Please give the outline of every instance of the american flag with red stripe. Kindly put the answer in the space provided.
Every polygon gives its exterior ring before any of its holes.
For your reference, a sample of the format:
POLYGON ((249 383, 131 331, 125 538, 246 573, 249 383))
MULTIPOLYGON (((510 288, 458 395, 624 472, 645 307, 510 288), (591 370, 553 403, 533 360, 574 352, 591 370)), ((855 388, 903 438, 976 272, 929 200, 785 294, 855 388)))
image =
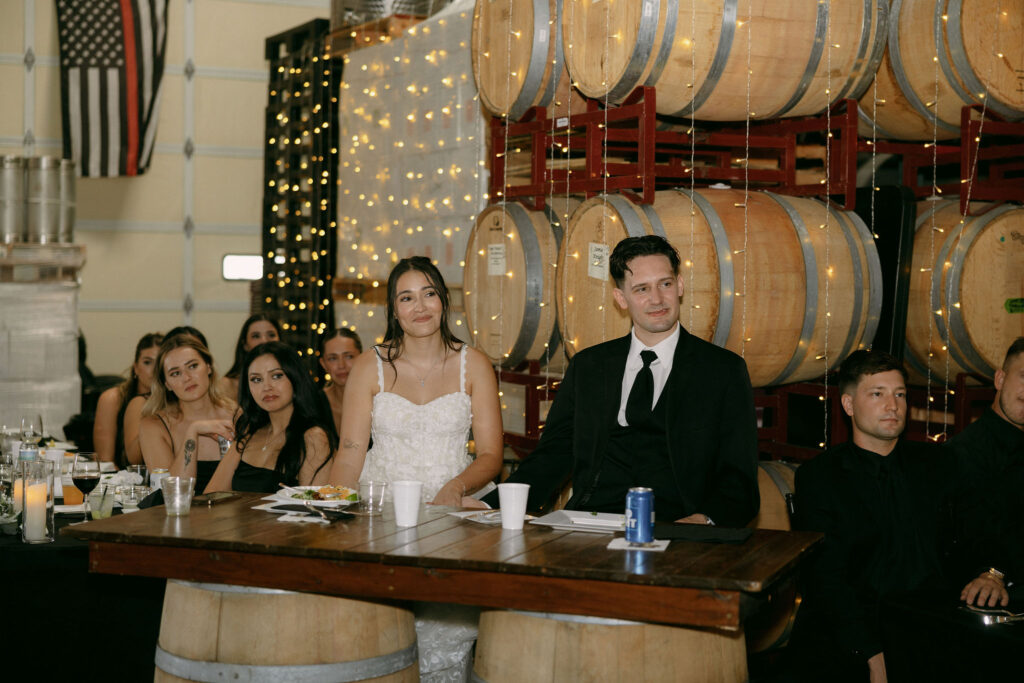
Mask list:
POLYGON ((61 69, 63 156, 76 161, 81 175, 87 177, 132 176, 144 173, 150 162, 154 146, 166 47, 167 0, 56 0, 61 69))

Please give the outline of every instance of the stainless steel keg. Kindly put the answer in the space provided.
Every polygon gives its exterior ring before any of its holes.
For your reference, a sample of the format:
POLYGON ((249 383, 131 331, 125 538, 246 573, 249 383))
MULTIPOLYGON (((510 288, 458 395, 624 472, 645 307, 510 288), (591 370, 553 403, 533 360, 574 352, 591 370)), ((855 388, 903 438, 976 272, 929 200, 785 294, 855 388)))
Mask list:
POLYGON ((74 162, 53 157, 43 157, 28 158, 26 199, 27 211, 26 241, 37 243, 49 243, 70 242, 74 216, 74 162), (70 200, 70 215, 67 213, 70 200))
POLYGON ((0 161, 0 243, 20 242, 25 238, 25 172, 26 166, 24 158, 16 156, 1 156, 0 161))

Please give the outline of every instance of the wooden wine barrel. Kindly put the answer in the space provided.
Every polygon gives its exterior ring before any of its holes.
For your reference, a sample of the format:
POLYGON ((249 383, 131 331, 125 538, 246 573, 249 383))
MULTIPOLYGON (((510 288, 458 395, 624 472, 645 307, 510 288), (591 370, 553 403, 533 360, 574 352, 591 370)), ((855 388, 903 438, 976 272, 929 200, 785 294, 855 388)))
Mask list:
POLYGON ((1002 364, 1007 347, 1017 337, 1024 335, 1024 221, 1024 209, 1018 205, 987 206, 973 203, 970 210, 977 215, 965 217, 962 225, 958 200, 920 202, 913 251, 907 319, 905 360, 915 382, 925 382, 930 367, 932 382, 954 382, 957 373, 974 372, 991 378, 1002 364))
POLYGON ((891 0, 887 52, 877 73, 875 86, 868 88, 860 100, 860 135, 892 139, 923 140, 956 138, 960 136, 961 110, 965 105, 985 103, 986 109, 1011 121, 1024 119, 1024 0, 891 0))
POLYGON ((463 281, 465 310, 474 345, 494 362, 508 368, 516 367, 525 360, 543 360, 552 358, 558 350, 560 338, 556 322, 555 289, 555 272, 563 230, 571 213, 580 203, 577 198, 553 197, 542 212, 529 211, 516 202, 490 206, 479 215, 468 240, 463 281))
MULTIPOLYGON (((560 16, 563 0, 477 0, 474 12, 471 45, 472 67, 481 102, 486 109, 496 115, 518 121, 532 106, 550 107, 549 116, 569 111, 571 83, 564 64, 560 16)), ((584 106, 582 97, 576 96, 578 103, 573 111, 581 111, 584 106)))
POLYGON ((177 681, 287 680, 374 681, 401 683, 419 681, 416 637, 411 611, 369 602, 277 590, 168 580, 166 590, 160 632, 155 658, 157 683, 177 681))
POLYGON ((881 268, 871 234, 856 214, 834 210, 814 199, 786 197, 766 192, 750 192, 745 215, 743 193, 738 190, 701 190, 691 196, 688 190, 657 191, 653 205, 635 205, 620 196, 595 197, 582 204, 570 219, 559 263, 559 320, 567 354, 629 332, 630 318, 615 306, 611 294, 614 285, 607 275, 607 255, 617 242, 628 235, 658 234, 669 240, 681 254, 684 288, 680 321, 692 334, 744 355, 754 386, 782 384, 818 377, 855 350, 870 344, 877 328, 882 298, 881 268))
POLYGON ((575 3, 563 11, 563 38, 566 43, 566 63, 575 86, 586 95, 619 103, 639 85, 657 87, 657 113, 720 121, 773 118, 817 114, 841 98, 858 98, 870 84, 884 51, 887 3, 881 0, 832 0, 828 2, 786 2, 767 0, 700 2, 696 0, 637 0, 630 2, 601 2, 575 3))
MULTIPOLYGON (((747 651, 751 653, 763 652, 783 647, 788 641, 801 599, 796 588, 795 581, 789 581, 777 587, 769 596, 765 604, 745 622, 747 651)), ((788 507, 787 496, 795 492, 794 478, 797 465, 780 461, 763 461, 758 463, 758 480, 760 496, 760 512, 748 526, 754 528, 788 531, 792 528, 788 507)))
POLYGON ((743 632, 701 630, 581 616, 510 611, 485 611, 481 616, 473 676, 475 681, 491 683, 560 683, 564 681, 644 681, 648 683, 738 683, 748 681, 743 632))

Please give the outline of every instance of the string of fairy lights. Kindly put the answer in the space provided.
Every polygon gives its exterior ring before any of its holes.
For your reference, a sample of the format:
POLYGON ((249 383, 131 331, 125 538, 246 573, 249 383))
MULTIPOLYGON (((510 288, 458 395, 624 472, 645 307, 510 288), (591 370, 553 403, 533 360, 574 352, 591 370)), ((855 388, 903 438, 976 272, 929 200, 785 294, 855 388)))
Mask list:
MULTIPOLYGON (((503 190, 491 198, 486 190, 485 116, 479 114, 469 39, 472 13, 456 3, 457 10, 408 30, 405 38, 348 55, 342 92, 338 276, 380 287, 395 260, 414 253, 430 255, 454 289, 458 289, 467 258, 465 248, 475 221, 488 201, 502 207, 502 233, 513 235, 508 209, 512 201, 503 190)), ((870 191, 869 231, 877 241, 889 237, 876 227, 878 140, 887 136, 878 121, 895 108, 880 96, 878 81, 868 75, 859 93, 850 93, 853 77, 840 89, 833 77, 847 78, 833 56, 850 52, 839 45, 858 36, 833 35, 833 2, 818 0, 819 19, 824 14, 821 76, 816 76, 803 101, 821 97, 816 109, 824 117, 822 199, 832 194, 833 137, 831 107, 839 97, 863 96, 862 107, 869 102, 870 191)), ((570 57, 574 49, 587 50, 588 60, 600 66, 605 132, 614 106, 609 55, 620 49, 624 34, 618 10, 626 0, 551 0, 550 34, 559 21, 571 82, 580 85, 570 57)), ((744 125, 742 244, 734 245, 730 258, 743 256, 738 285, 730 293, 740 320, 738 351, 743 354, 752 336, 747 319, 747 288, 761 286, 748 278, 750 234, 759 229, 750 212, 751 196, 757 192, 750 179, 752 123, 757 117, 753 85, 766 76, 753 63, 754 37, 763 25, 751 2, 739 2, 734 49, 745 62, 745 114, 739 119, 744 125)), ((504 49, 508 67, 504 101, 509 103, 527 78, 526 67, 512 64, 511 54, 530 55, 527 43, 536 35, 522 24, 530 13, 519 0, 488 0, 490 11, 503 4, 508 30, 484 47, 488 60, 504 49)), ((831 330, 836 253, 846 250, 832 247, 833 211, 824 209, 818 229, 823 231, 824 259, 817 267, 824 286, 820 346, 814 353, 824 371, 838 361, 831 330)), ((675 41, 690 50, 688 95, 696 101, 699 88, 698 55, 715 53, 714 37, 697 31, 706 9, 692 2, 680 6, 675 41)), ((337 321, 379 340, 384 324, 380 302, 362 302, 357 294, 337 302, 337 321)), ((931 97, 931 140, 921 143, 933 151, 932 186, 939 195, 938 158, 941 68, 936 55, 931 97)), ((691 197, 697 196, 697 141, 702 113, 696 103, 686 109, 690 144, 687 183, 691 197)), ((545 163, 573 168, 573 129, 567 125, 562 142, 553 116, 549 133, 555 144, 545 163)), ((698 208, 691 199, 689 245, 682 245, 689 291, 694 291, 698 208)), ((876 7, 865 5, 862 21, 885 42, 885 32, 899 30, 899 18, 894 11, 887 29, 876 7)), ((606 337, 609 332, 610 293, 605 283, 592 321, 606 337)), ((565 272, 555 293, 562 315, 588 316, 563 310, 574 301, 565 272)), ((520 151, 520 143, 505 135, 503 187, 511 185, 511 153, 520 151)), ((521 286, 525 273, 507 273, 493 282, 502 294, 521 286)), ((605 241, 616 215, 605 200, 605 210, 596 239, 605 241)), ((547 205, 553 208, 569 190, 550 183, 546 190, 547 205)), ((609 152, 605 147, 599 165, 605 198, 608 194, 609 152)), ((469 310, 472 319, 502 318, 501 303, 498 310, 469 310)), ((821 398, 825 405, 825 446, 829 424, 828 377, 821 398)), ((933 214, 930 263, 934 263, 936 235, 942 231, 933 214)), ((933 369, 927 362, 928 417, 930 422, 933 369)), ((950 375, 947 352, 943 412, 948 410, 950 375)), ((993 45, 1001 58, 1005 45, 997 22, 993 45)), ((497 325, 502 349, 510 345, 505 325, 497 325)), ((644 1, 642 11, 663 11, 658 0, 644 1)), ((982 122, 989 101, 984 92, 973 94, 982 108, 982 122)), ((684 307, 691 328, 698 304, 684 307)), ((963 169, 968 199, 971 192, 971 169, 963 169)), ((569 89, 567 110, 582 95, 569 89)), ((543 360, 550 364, 552 349, 545 347, 543 360)), ((934 330, 929 326, 928 348, 931 354, 934 330)), ((999 0, 996 19, 1007 14, 999 0)), ((456 315, 456 327, 466 325, 466 319, 456 315)), ((492 112, 510 123, 508 112, 492 112)), ((957 297, 950 289, 945 298, 950 303, 957 297)), ((491 358, 500 367, 503 358, 491 358)))

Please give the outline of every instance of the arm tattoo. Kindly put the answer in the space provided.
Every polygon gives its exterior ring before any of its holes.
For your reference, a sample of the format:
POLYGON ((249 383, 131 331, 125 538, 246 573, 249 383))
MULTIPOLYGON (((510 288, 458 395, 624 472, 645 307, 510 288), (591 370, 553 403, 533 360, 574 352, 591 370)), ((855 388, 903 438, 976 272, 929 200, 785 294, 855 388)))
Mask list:
POLYGON ((184 463, 186 467, 189 465, 195 452, 196 448, 196 443, 194 439, 189 439, 185 442, 184 449, 184 463))
POLYGON ((361 446, 358 443, 346 438, 343 443, 343 449, 357 449, 361 446))

